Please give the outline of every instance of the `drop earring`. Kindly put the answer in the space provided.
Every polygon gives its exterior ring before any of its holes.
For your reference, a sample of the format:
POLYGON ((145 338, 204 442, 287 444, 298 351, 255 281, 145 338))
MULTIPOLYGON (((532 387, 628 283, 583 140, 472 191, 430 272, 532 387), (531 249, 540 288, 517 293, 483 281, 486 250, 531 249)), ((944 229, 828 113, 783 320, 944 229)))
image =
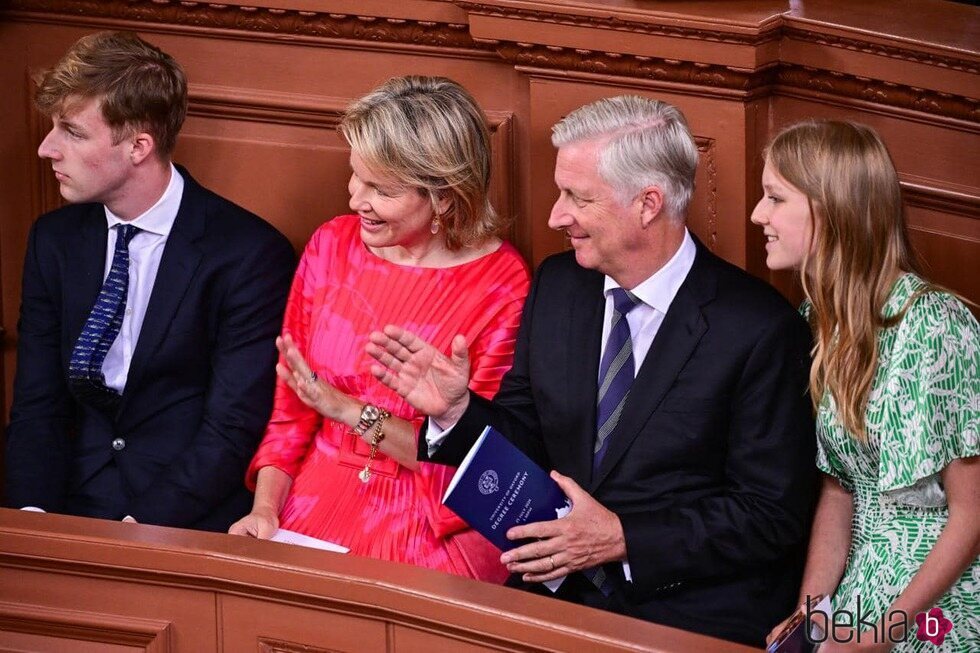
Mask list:
POLYGON ((440 221, 438 216, 434 216, 432 220, 430 227, 430 232, 434 235, 438 234, 440 226, 440 221))

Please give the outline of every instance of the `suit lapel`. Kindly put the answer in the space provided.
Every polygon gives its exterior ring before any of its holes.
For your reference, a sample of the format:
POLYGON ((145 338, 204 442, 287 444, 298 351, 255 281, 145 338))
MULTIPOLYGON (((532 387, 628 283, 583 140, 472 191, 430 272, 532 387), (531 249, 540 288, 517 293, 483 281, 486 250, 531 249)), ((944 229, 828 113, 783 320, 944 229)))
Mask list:
POLYGON ((570 434, 573 450, 570 459, 572 466, 568 474, 583 486, 590 480, 595 436, 597 382, 601 343, 602 321, 605 301, 602 290, 604 277, 600 274, 590 272, 582 284, 573 289, 569 317, 564 326, 568 329, 567 337, 563 342, 568 343, 566 350, 565 396, 570 402, 568 414, 581 417, 570 434))
POLYGON ((708 328, 700 307, 714 296, 713 278, 705 274, 708 252, 698 242, 698 250, 692 268, 671 304, 634 382, 618 425, 610 435, 609 446, 596 476, 592 481, 589 491, 595 491, 627 451, 661 402, 708 328))
POLYGON ((71 356, 72 350, 95 303, 102 286, 105 272, 105 263, 108 226, 103 205, 94 205, 91 209, 83 214, 77 224, 77 231, 74 239, 67 249, 66 260, 65 316, 68 336, 70 341, 63 352, 63 360, 66 370, 71 356))
POLYGON ((120 410, 124 410, 133 388, 137 388, 153 355, 158 349, 172 322, 182 299, 201 261, 203 253, 196 242, 204 235, 206 220, 205 200, 202 190, 184 169, 179 168, 185 184, 179 210, 165 246, 129 370, 120 410))

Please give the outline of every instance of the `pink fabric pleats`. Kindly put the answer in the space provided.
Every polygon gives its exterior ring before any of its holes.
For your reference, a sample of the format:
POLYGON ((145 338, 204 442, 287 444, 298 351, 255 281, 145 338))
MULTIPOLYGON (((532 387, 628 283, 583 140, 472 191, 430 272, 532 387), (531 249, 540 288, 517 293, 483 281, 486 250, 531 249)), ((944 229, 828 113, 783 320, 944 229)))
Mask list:
MULTIPOLYGON (((318 375, 341 391, 420 425, 424 417, 370 375, 371 358, 364 352, 369 333, 391 323, 412 330, 448 355, 452 338, 459 332, 467 337, 471 363, 471 390, 491 398, 511 363, 521 310, 529 285, 528 267, 509 243, 475 261, 449 268, 423 268, 397 265, 376 257, 362 244, 358 216, 341 216, 323 225, 310 239, 297 270, 285 315, 284 331, 291 334, 318 375)), ((439 502, 455 468, 423 463, 415 473, 379 453, 372 466, 373 477, 366 485, 356 477, 367 461, 370 447, 350 433, 349 427, 325 419, 304 405, 284 383, 278 383, 272 417, 263 440, 249 468, 245 482, 253 489, 258 469, 271 464, 295 478, 281 516, 281 527, 348 546, 353 554, 414 564, 472 578, 501 582, 508 575, 499 562, 499 551, 439 502)))

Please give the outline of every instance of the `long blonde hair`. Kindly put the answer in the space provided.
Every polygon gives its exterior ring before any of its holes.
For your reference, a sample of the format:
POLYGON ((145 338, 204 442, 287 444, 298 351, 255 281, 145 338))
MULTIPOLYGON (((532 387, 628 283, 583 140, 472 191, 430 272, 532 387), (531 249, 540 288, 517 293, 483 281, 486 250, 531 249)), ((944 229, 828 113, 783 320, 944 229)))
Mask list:
POLYGON ((815 337, 809 386, 815 409, 827 390, 833 396, 841 423, 855 438, 866 439, 865 413, 878 362, 877 337, 881 329, 898 323, 918 292, 897 315, 887 319, 881 314, 897 276, 917 269, 906 226, 897 174, 888 152, 878 135, 869 127, 851 122, 809 121, 790 126, 777 135, 766 151, 766 160, 779 175, 808 197, 813 243, 800 268, 803 290, 811 304, 810 321, 815 337))

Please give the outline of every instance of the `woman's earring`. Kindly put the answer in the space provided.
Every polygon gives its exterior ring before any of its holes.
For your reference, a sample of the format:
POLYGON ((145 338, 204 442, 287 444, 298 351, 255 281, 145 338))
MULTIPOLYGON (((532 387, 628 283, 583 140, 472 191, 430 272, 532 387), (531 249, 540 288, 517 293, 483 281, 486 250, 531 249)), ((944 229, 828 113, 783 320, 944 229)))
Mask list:
POLYGON ((430 228, 430 232, 434 235, 438 234, 440 226, 440 221, 438 216, 434 216, 432 220, 430 228))

